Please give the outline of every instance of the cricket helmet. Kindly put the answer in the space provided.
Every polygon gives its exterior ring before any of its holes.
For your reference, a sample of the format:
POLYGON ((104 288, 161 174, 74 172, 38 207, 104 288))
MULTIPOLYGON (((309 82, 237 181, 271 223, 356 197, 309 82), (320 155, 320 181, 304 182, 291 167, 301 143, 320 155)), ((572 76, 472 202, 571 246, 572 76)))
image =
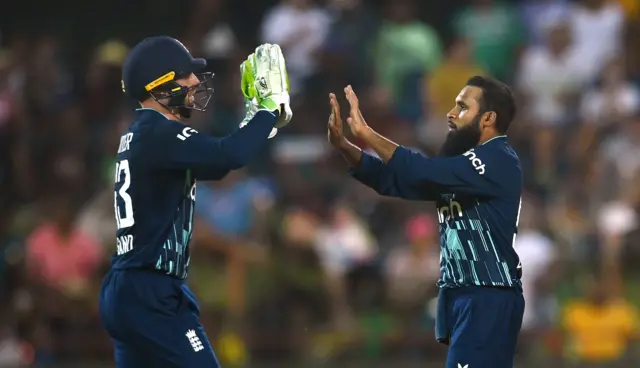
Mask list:
POLYGON ((142 101, 150 97, 169 110, 177 109, 181 116, 189 118, 192 110, 205 111, 213 93, 212 82, 213 73, 206 71, 207 61, 201 58, 194 58, 188 50, 179 40, 166 36, 156 36, 147 38, 138 43, 129 53, 123 65, 122 88, 125 93, 138 101, 142 101), (201 82, 191 87, 182 86, 175 81, 179 79, 189 77, 193 72, 201 82), (187 98, 192 95, 194 99, 187 98))

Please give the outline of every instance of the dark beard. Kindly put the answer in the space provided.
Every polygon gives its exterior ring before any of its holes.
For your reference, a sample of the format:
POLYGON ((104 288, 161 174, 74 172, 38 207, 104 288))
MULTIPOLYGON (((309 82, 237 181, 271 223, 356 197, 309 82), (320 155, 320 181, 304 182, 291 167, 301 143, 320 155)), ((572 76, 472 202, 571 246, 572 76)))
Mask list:
POLYGON ((465 127, 449 131, 445 140, 439 152, 439 156, 445 156, 447 157, 460 155, 475 147, 479 142, 481 133, 480 128, 480 120, 482 116, 478 114, 469 125, 465 126, 465 127))

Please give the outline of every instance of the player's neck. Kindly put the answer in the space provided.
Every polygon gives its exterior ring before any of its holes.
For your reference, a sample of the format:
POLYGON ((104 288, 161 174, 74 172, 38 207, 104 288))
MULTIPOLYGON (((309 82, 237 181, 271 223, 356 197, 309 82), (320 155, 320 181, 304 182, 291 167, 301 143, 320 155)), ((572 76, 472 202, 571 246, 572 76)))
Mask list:
POLYGON ((151 99, 141 102, 140 103, 141 107, 147 109, 151 109, 156 111, 166 117, 167 119, 172 120, 181 121, 180 116, 173 113, 158 103, 157 101, 151 99))

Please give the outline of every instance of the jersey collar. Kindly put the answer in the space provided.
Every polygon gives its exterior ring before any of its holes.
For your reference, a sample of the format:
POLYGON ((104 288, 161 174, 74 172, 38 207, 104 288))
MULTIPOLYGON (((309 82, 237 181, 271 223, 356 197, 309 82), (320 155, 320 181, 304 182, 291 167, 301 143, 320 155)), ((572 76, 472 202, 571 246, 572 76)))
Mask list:
POLYGON ((501 136, 497 136, 492 138, 481 144, 482 145, 484 145, 494 140, 501 139, 505 139, 508 137, 505 135, 499 135, 501 136))
POLYGON ((150 108, 137 108, 135 111, 140 114, 142 113, 146 113, 147 111, 151 111, 156 113, 166 119, 169 120, 165 115, 154 109, 150 108))

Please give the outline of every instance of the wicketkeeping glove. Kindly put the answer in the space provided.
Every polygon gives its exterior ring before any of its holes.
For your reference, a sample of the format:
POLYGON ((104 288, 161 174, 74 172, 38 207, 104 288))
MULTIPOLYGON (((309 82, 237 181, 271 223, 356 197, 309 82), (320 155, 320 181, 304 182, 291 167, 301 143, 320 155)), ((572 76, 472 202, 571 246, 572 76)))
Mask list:
POLYGON ((257 102, 258 106, 258 110, 267 110, 271 111, 278 110, 280 115, 275 127, 280 128, 288 124, 293 115, 290 105, 289 86, 288 75, 286 69, 285 59, 279 46, 274 44, 264 44, 257 47, 254 53, 250 55, 246 61, 241 65, 241 83, 243 94, 247 100, 257 102))
MULTIPOLYGON (((239 126, 241 128, 248 124, 249 122, 255 115, 260 109, 257 99, 250 100, 246 97, 244 98, 245 108, 245 116, 239 126)), ((278 131, 278 128, 273 128, 269 134, 268 139, 275 137, 278 131)), ((244 62, 241 67, 241 69, 244 65, 244 62)))

